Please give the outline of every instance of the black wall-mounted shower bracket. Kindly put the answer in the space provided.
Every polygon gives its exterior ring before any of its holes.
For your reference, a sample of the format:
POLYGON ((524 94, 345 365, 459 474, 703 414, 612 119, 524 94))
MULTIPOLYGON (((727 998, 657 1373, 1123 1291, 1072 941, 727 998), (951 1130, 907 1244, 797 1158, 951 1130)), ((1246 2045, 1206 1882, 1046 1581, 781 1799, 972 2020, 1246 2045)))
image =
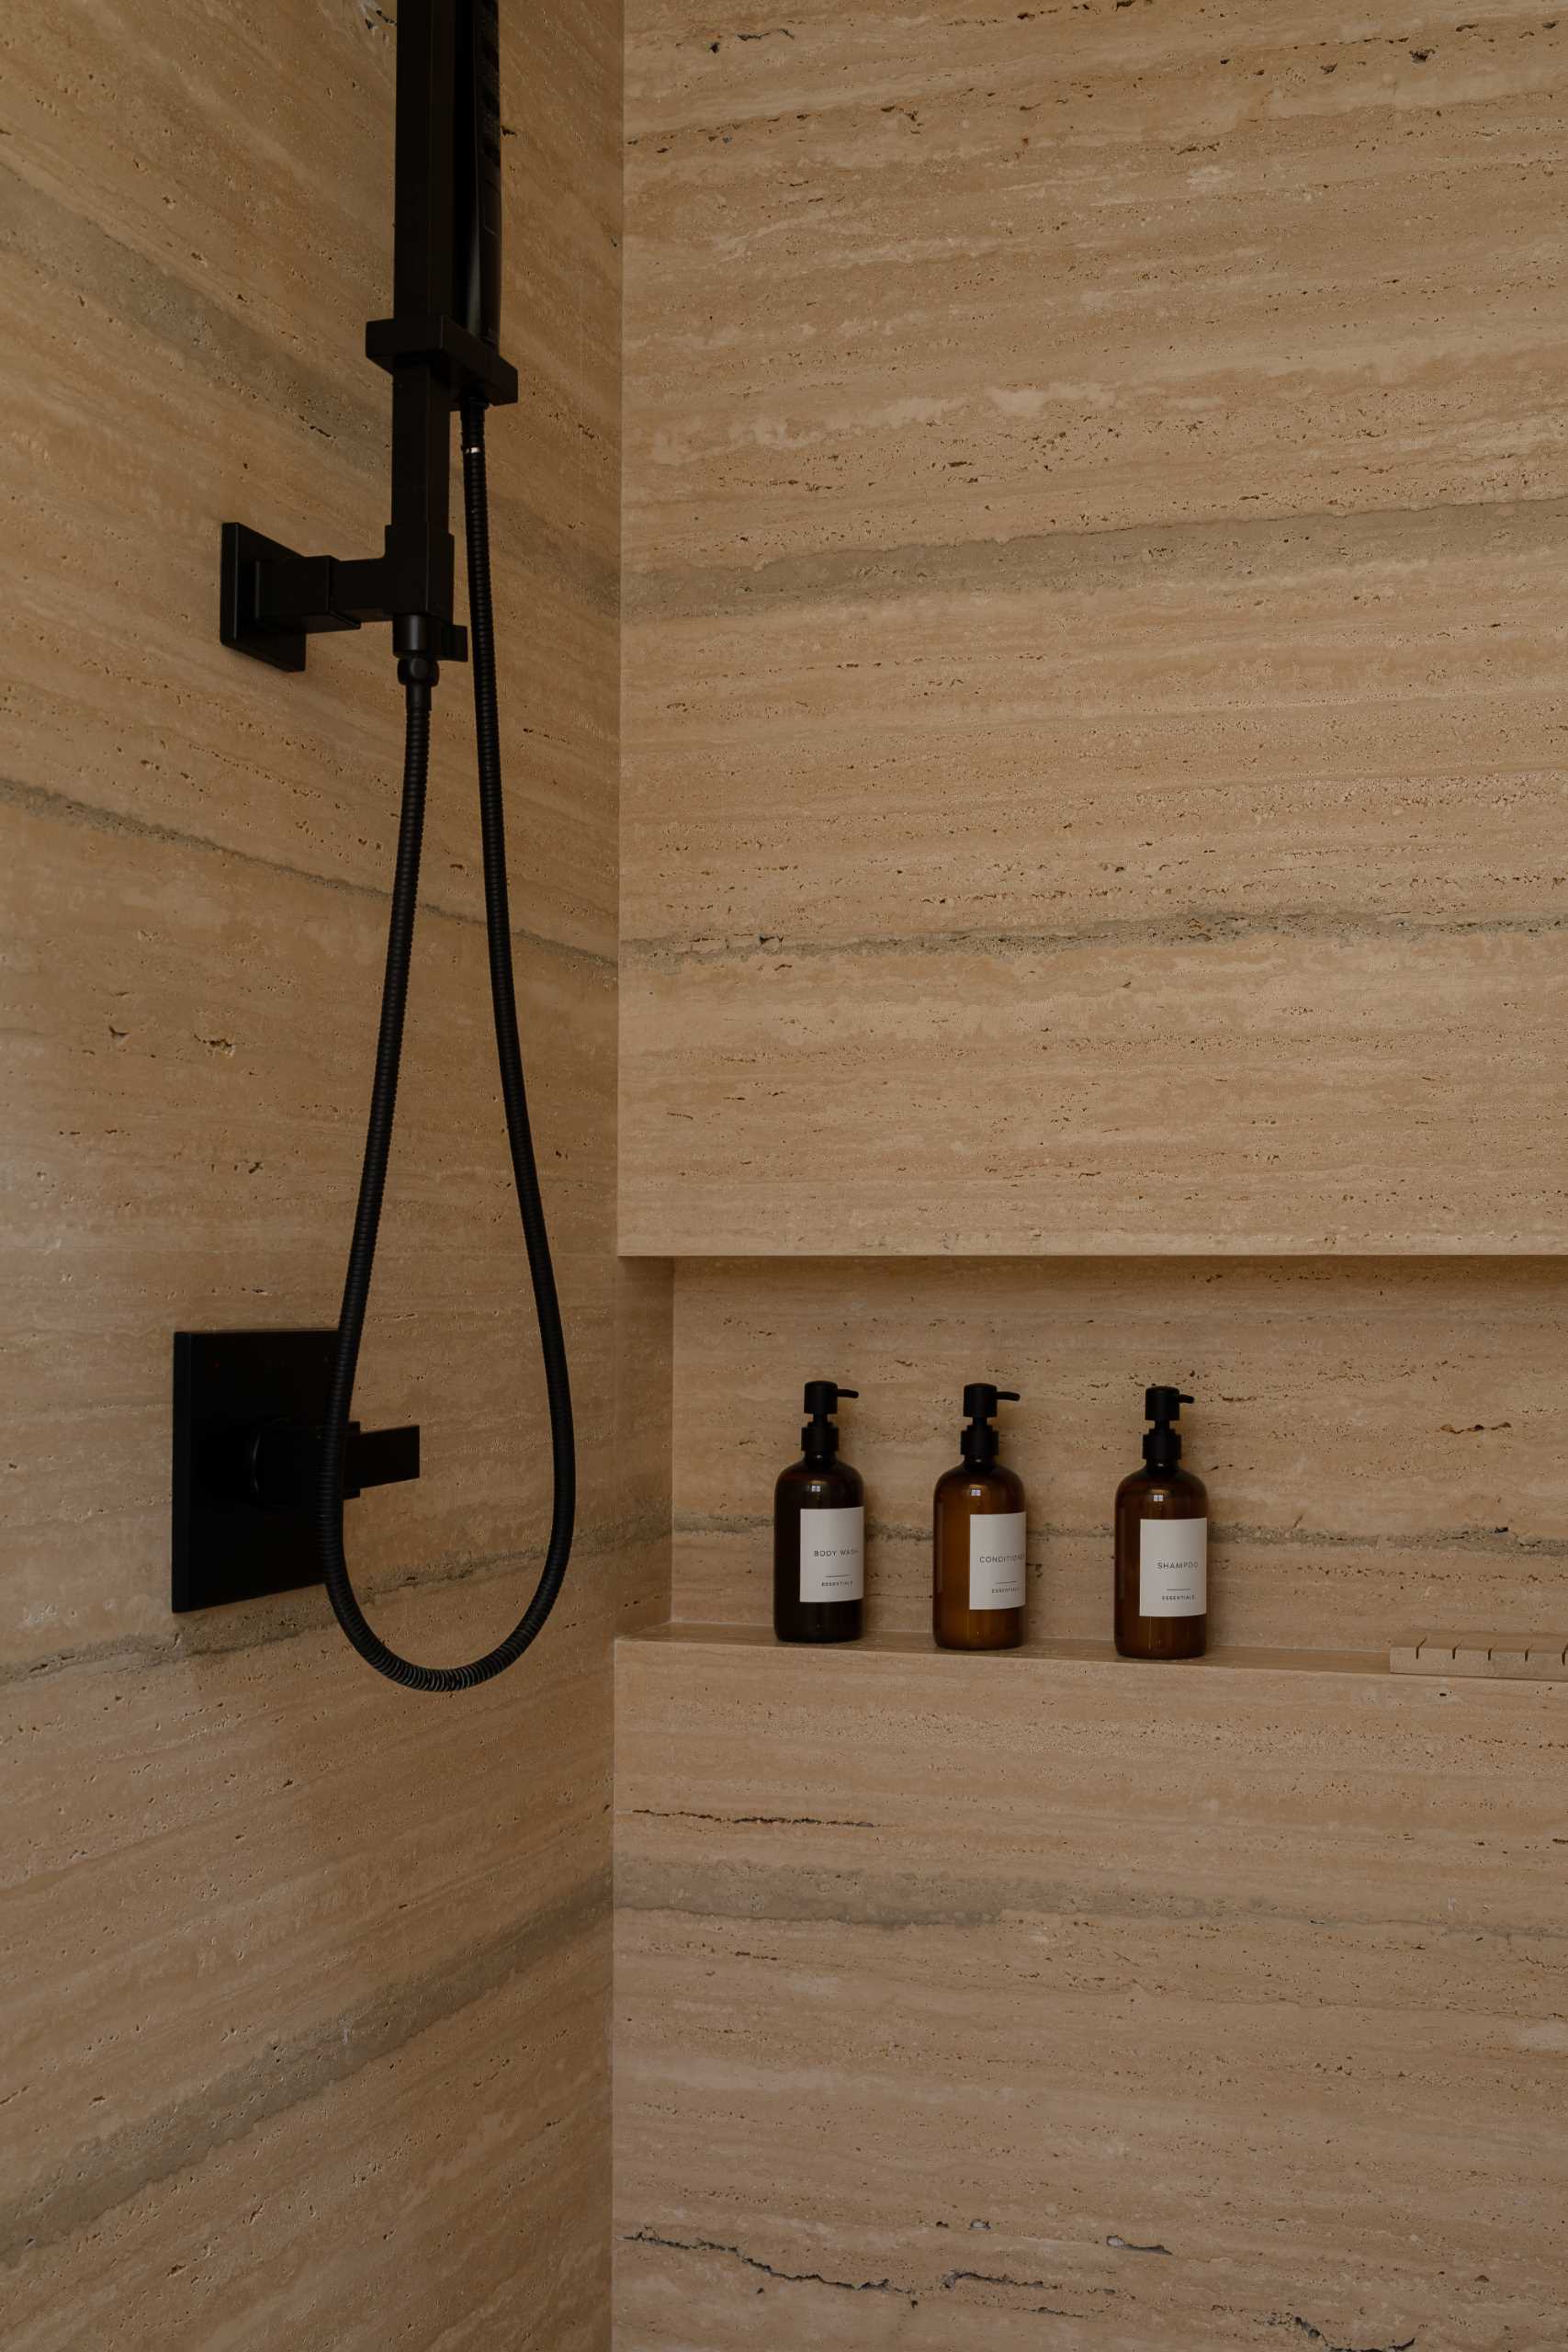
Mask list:
POLYGON ((440 600, 451 605, 452 583, 419 571, 400 577, 389 571, 386 559, 348 562, 330 556, 304 557, 239 523, 222 525, 220 571, 220 639, 224 644, 288 672, 305 668, 308 634, 344 630, 435 605, 434 648, 437 660, 466 661, 468 647, 467 630, 440 615, 440 600))
POLYGON ((455 548, 449 526, 452 411, 466 399, 479 396, 489 405, 512 404, 518 397, 517 371, 499 354, 473 257, 490 227, 482 209, 461 218, 454 196, 472 183, 473 109, 462 77, 474 28, 465 18, 460 55, 458 19, 466 0, 402 0, 398 25, 393 315, 367 325, 365 353, 392 379, 390 515, 381 555, 360 559, 302 554, 235 522, 222 526, 220 636, 225 645, 289 672, 304 668, 309 635, 420 616, 430 625, 427 643, 438 661, 467 659, 467 633, 454 621, 455 548))
MULTIPOLYGON (((174 1342, 171 1606, 177 1613, 293 1589, 322 1581, 311 1510, 336 1334, 331 1329, 176 1332, 174 1342)), ((349 1500, 368 1488, 420 1476, 420 1431, 416 1425, 367 1432, 351 1421, 344 1456, 343 1492, 349 1500)))

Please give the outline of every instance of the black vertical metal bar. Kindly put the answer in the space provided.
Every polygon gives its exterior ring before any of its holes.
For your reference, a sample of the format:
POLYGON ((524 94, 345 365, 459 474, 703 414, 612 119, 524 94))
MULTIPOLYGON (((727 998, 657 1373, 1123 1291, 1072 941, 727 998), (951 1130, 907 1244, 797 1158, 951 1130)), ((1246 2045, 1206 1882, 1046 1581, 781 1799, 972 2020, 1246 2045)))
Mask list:
POLYGON ((452 0, 400 0, 397 46, 393 311, 400 317, 440 317, 451 313, 453 296, 453 121, 456 85, 455 19, 452 0))
POLYGON ((386 533, 386 550, 391 575, 391 612, 451 616, 455 581, 455 542, 448 526, 452 405, 450 390, 429 367, 415 361, 393 370, 391 447, 391 518, 386 533))
MULTIPOLYGON (((395 315, 439 318, 449 314, 453 297, 453 150, 456 77, 455 17, 452 0, 403 0, 398 15, 393 306, 395 315)), ((451 394, 429 366, 415 361, 393 368, 390 517, 386 540, 395 611, 451 616, 456 548, 449 529, 451 394)))

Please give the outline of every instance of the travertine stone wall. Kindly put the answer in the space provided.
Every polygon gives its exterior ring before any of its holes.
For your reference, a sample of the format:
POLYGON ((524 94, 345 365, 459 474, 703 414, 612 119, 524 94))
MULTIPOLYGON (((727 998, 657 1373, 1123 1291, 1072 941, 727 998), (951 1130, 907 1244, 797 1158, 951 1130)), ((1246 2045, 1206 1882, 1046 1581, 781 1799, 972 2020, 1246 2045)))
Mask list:
POLYGON ((1554 176, 1568 65, 1568 20, 1511 4, 1472 10, 1103 0, 915 18, 881 0, 713 23, 668 0, 629 10, 622 1245, 653 1252, 1559 1251, 1567 1233, 1560 694, 1568 474, 1562 419, 1563 216, 1554 176))
POLYGON ((1561 574, 1568 537, 1561 169, 1568 19, 1525 7, 1069 0, 919 15, 882 0, 705 19, 678 0, 631 0, 627 55, 620 1195, 622 1248, 677 1257, 674 1628, 620 1647, 617 1781, 617 2340, 629 2352, 837 2345, 938 2352, 1308 2345, 1545 2352, 1563 2336, 1562 1730, 1558 1692, 1398 1689, 1375 1656, 1422 1620, 1529 1628, 1560 1621, 1565 1530, 1554 1436, 1568 1228, 1561 574), (1234 1662, 1152 1674, 1107 1663, 1111 1494, 1138 1454, 1142 1385, 1175 1377, 1198 1394, 1190 1446, 1214 1499, 1214 1630, 1234 1662), (927 1647, 931 1493, 969 1378, 1023 1389, 1008 1443, 1031 1496, 1031 1627, 1055 1653, 956 1660, 927 1647), (768 1637, 771 1493, 809 1375, 857 1385, 843 1444, 868 1479, 870 1638, 844 1654, 780 1652, 768 1637))
MULTIPOLYGON (((333 1321, 364 1118, 395 824, 400 712, 385 633, 317 640, 293 680, 222 651, 216 639, 218 524, 235 515, 302 548, 373 551, 385 518, 387 390, 359 340, 389 299, 393 12, 355 0, 284 0, 261 9, 64 0, 7 18, 0 194, 7 633, 0 756, 6 1330, 0 1341, 7 1917, 0 2128, 0 2331, 16 2352, 192 2352, 606 2344, 609 1650, 614 1623, 662 1613, 667 1434, 648 1408, 668 1305, 663 1276, 615 1263, 619 20, 614 0, 508 0, 503 12, 509 345, 525 390, 491 436, 518 949, 537 1132, 572 1351, 584 1469, 579 1558, 557 1619, 522 1669, 465 1700, 401 1695, 350 1657, 316 1592, 175 1623, 167 1611, 169 1336, 175 1328, 333 1321)), ((377 1622, 393 1643, 438 1660, 471 1654, 513 1623, 536 1570, 548 1499, 536 1351, 491 1061, 467 673, 443 682, 400 1131, 359 1401, 363 1419, 419 1419, 426 1476, 351 1507, 351 1551, 377 1622)))
POLYGON ((1545 2352, 1562 2342, 1568 2147, 1562 2100, 1568 1939, 1562 1861, 1565 1687, 1416 1683, 1382 1674, 1255 1668, 1128 1668, 1029 1657, 778 1650, 767 1637, 623 1642, 617 1680, 617 2339, 630 2352, 798 2352, 803 2346, 916 2352, 1219 2352, 1234 2346, 1545 2352))
POLYGON ((761 1626, 772 1623, 772 1484, 798 1450, 801 1381, 829 1376, 862 1392, 840 1415, 843 1452, 866 1478, 868 1623, 930 1634, 932 1485, 959 1456, 962 1387, 978 1379, 1022 1392, 998 1417, 1007 1457, 1023 1477, 1029 1506, 1029 1630, 1032 1635, 1111 1638, 1111 1510, 1117 1482, 1141 1463, 1143 1388, 1152 1381, 1178 1382, 1199 1400, 1182 1415, 1186 1458, 1210 1486, 1212 1630, 1217 1642, 1296 1649, 1378 1652, 1422 1624, 1563 1628, 1568 1532, 1556 1431, 1568 1271, 1543 1261, 814 1261, 681 1263, 676 1278, 673 1609, 678 1619, 761 1626))

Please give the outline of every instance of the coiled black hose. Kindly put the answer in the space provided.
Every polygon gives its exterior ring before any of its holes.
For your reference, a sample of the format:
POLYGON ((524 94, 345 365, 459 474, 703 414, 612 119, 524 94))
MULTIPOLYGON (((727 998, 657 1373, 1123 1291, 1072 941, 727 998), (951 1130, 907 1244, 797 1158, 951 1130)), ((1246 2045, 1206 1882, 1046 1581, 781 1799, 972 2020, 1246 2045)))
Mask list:
POLYGON ((344 1290, 317 1489, 317 1527, 326 1588, 339 1624, 362 1658, 401 1687, 423 1691, 459 1690, 480 1685, 515 1662, 543 1628, 558 1593, 570 1558, 575 1513, 575 1447, 567 1357, 532 1142, 518 1032, 505 855, 484 446, 484 402, 476 398, 462 406, 466 538, 489 965, 498 1061, 513 1166, 539 1329, 551 1431, 555 1501, 547 1549, 536 1588, 519 1623, 495 1648, 473 1661, 454 1667, 422 1667, 387 1647, 364 1616, 350 1578, 343 1544, 343 1463, 393 1132, 417 896, 428 765, 434 662, 405 657, 399 664, 406 696, 402 802, 372 1093, 353 1237, 344 1290))

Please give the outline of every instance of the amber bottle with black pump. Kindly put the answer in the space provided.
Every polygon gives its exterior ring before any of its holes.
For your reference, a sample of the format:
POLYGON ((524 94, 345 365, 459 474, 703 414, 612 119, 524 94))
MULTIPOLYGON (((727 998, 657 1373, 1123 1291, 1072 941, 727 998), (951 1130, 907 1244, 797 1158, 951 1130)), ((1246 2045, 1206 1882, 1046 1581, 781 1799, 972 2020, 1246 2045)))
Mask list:
POLYGON ((807 1382, 803 1396, 808 1419, 802 1430, 802 1458, 779 1475, 774 1494, 774 1631, 781 1642, 828 1643, 857 1639, 863 1632, 864 1487, 859 1473, 837 1457, 839 1432, 832 1420, 840 1400, 859 1393, 829 1381, 807 1382))
POLYGON ((1143 1440, 1145 1468, 1124 1478, 1117 1492, 1115 1510, 1114 1636, 1117 1652, 1124 1657, 1150 1660, 1192 1658, 1205 1654, 1207 1623, 1207 1492, 1201 1479, 1179 1466, 1182 1442, 1173 1425, 1192 1397, 1169 1385, 1147 1388, 1144 1414, 1153 1425, 1143 1440))
POLYGON ((969 1421, 962 1435, 963 1460, 939 1478, 933 1497, 933 1633, 937 1645, 950 1649, 991 1650, 1017 1646, 1023 1639, 1025 1587, 1025 1508, 1022 1484, 1014 1472, 998 1461, 998 1439, 992 1421, 1000 1401, 1018 1401, 1017 1392, 1002 1391, 988 1384, 970 1384, 964 1390, 964 1411, 969 1421))

